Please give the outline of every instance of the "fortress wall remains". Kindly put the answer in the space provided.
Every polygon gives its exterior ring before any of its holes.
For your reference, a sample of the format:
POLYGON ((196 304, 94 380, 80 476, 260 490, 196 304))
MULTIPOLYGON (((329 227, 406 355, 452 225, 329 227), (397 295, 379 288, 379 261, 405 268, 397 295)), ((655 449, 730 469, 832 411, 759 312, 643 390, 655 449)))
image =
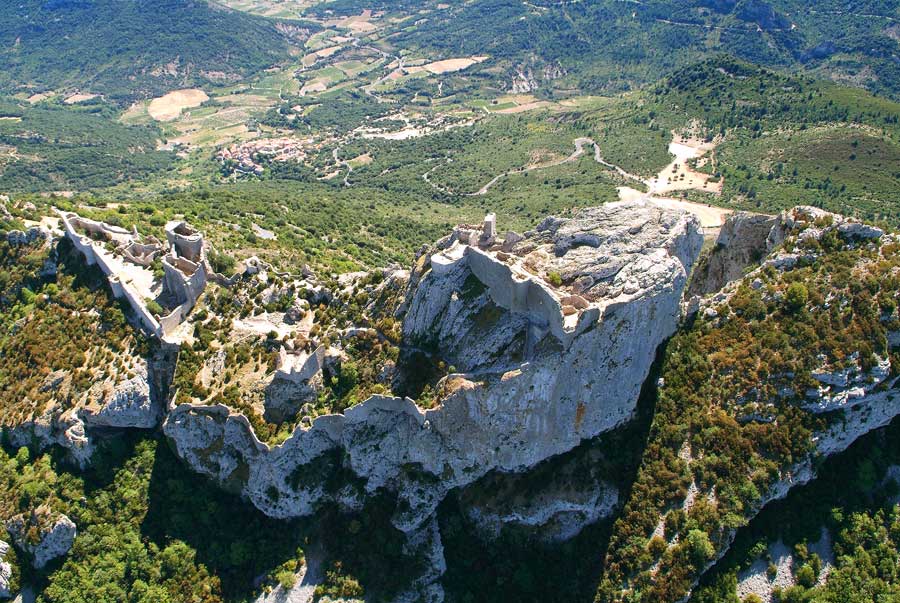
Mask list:
POLYGON ((61 214, 66 235, 77 249, 85 258, 86 262, 90 265, 97 265, 106 276, 113 294, 117 298, 124 299, 133 310, 141 326, 153 335, 159 336, 162 331, 159 323, 148 310, 143 300, 130 284, 122 282, 115 272, 113 267, 102 252, 98 252, 93 241, 89 237, 79 234, 67 215, 61 214))

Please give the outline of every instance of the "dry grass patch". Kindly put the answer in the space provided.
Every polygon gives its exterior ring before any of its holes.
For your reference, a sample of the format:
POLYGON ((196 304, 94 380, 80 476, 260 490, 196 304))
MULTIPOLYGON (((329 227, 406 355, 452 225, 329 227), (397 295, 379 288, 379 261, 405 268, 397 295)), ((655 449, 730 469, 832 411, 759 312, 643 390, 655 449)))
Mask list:
POLYGON ((449 59, 433 62, 423 66, 428 72, 436 75, 464 70, 473 65, 487 60, 488 56, 475 56, 477 57, 449 59))
POLYGON ((88 101, 96 98, 100 95, 95 94, 85 93, 78 93, 70 96, 64 100, 64 103, 70 105, 88 101))
POLYGON ((158 121, 171 121, 178 118, 184 109, 197 107, 210 99, 203 90, 197 89, 185 89, 173 91, 161 97, 152 100, 148 107, 148 112, 152 118, 158 121))

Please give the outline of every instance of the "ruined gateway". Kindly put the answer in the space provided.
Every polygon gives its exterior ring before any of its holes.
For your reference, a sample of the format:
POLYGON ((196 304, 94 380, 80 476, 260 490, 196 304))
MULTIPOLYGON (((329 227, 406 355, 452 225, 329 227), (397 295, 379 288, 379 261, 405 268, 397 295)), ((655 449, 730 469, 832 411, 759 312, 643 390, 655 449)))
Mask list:
POLYGON ((419 259, 407 290, 403 328, 404 345, 436 348, 458 372, 445 377, 439 406, 423 412, 412 399, 375 396, 339 415, 317 417, 310 428, 299 427, 283 445, 271 448, 257 440, 247 419, 223 406, 180 405, 169 412, 163 427, 179 454, 193 468, 242 493, 268 515, 284 518, 309 514, 326 499, 354 508, 365 495, 383 487, 396 492, 401 502, 393 523, 410 534, 424 527, 448 490, 469 484, 494 469, 511 472, 523 470, 629 420, 659 345, 678 327, 681 295, 704 240, 696 217, 644 202, 614 203, 578 212, 571 218, 549 218, 523 237, 509 236, 502 242, 486 231, 476 242, 461 228, 419 259), (321 476, 342 461, 360 479, 336 491, 328 491, 321 476))

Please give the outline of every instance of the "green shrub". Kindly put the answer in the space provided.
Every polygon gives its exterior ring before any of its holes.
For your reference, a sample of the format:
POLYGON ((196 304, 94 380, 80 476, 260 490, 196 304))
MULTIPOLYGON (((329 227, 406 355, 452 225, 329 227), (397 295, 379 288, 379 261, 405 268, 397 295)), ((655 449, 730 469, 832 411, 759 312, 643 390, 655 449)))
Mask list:
POLYGON ((282 570, 277 573, 276 578, 280 586, 285 590, 290 590, 295 586, 296 582, 296 576, 293 572, 286 570, 282 570))
POLYGON ((810 564, 803 564, 797 572, 795 576, 798 584, 809 589, 814 586, 817 578, 814 570, 810 564))
POLYGON ((685 542, 689 556, 694 565, 698 567, 704 566, 715 554, 715 550, 706 532, 698 529, 694 529, 689 531, 685 542))
POLYGON ((667 548, 667 544, 665 540, 658 536, 654 536, 649 542, 648 549, 653 557, 658 557, 662 555, 667 548))
POLYGON ((165 312, 163 308, 159 303, 154 300, 149 300, 149 298, 146 302, 146 306, 148 311, 157 316, 162 316, 165 312))
POLYGON ((212 250, 207 256, 210 265, 215 272, 227 276, 233 275, 236 264, 236 260, 231 256, 227 254, 212 250))
POLYGON ((797 311, 805 307, 809 297, 809 294, 807 288, 803 283, 795 282, 788 286, 785 296, 785 302, 788 309, 792 311, 797 311))

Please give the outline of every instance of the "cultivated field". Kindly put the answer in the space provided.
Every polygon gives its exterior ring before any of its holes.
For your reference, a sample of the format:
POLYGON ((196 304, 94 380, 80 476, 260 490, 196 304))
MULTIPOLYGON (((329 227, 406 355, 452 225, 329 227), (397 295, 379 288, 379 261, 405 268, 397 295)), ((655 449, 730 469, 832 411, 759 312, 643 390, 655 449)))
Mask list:
POLYGON ((147 111, 150 116, 157 121, 171 121, 178 118, 185 109, 198 107, 209 99, 208 95, 202 90, 198 89, 185 89, 173 91, 161 97, 152 100, 147 107, 147 111))

